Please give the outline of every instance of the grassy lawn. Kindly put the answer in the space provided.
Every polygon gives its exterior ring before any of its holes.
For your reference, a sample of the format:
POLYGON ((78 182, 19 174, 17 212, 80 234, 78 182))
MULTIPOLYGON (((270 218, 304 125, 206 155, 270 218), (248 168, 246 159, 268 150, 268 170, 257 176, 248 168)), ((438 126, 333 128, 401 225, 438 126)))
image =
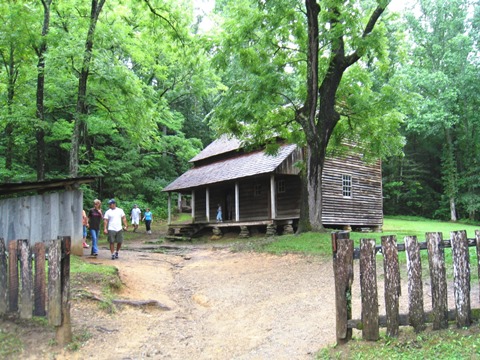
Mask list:
MULTIPOLYGON (((404 243, 404 236, 417 236, 418 241, 425 242, 425 233, 430 232, 442 232, 444 240, 449 239, 451 231, 465 230, 469 238, 475 237, 475 230, 480 230, 480 226, 437 221, 418 218, 406 218, 396 217, 394 218, 385 218, 382 232, 363 233, 357 232, 351 232, 349 237, 355 241, 355 246, 358 247, 362 238, 375 239, 377 244, 380 245, 382 236, 395 235, 398 243, 404 243)), ((327 256, 332 256, 331 239, 331 230, 324 233, 307 233, 299 235, 292 235, 280 236, 276 241, 261 245, 256 250, 263 251, 276 254, 289 253, 300 253, 327 256)), ((447 248, 446 254, 450 252, 447 248)))

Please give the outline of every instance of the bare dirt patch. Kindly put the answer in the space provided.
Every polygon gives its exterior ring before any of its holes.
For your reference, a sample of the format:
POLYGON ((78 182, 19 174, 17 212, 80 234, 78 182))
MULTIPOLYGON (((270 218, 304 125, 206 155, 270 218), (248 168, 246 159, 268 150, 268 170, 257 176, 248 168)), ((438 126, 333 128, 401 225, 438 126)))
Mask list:
MULTIPOLYGON (((72 301, 71 312, 73 328, 80 345, 77 351, 62 350, 46 344, 31 346, 27 343, 21 357, 29 359, 45 358, 70 359, 141 359, 146 358, 175 359, 312 359, 319 348, 335 342, 335 318, 333 272, 331 261, 297 255, 278 256, 258 253, 232 252, 228 248, 218 249, 208 245, 187 247, 181 251, 165 254, 139 251, 142 246, 129 245, 130 250, 121 251, 119 260, 111 260, 107 249, 102 249, 98 258, 87 258, 86 261, 117 266, 124 287, 114 298, 137 301, 154 300, 163 306, 137 306, 121 305, 111 314, 100 308, 97 301, 78 298, 72 301)), ((52 339, 54 332, 36 335, 52 339)), ((84 289, 92 293, 97 291, 93 285, 84 289)))

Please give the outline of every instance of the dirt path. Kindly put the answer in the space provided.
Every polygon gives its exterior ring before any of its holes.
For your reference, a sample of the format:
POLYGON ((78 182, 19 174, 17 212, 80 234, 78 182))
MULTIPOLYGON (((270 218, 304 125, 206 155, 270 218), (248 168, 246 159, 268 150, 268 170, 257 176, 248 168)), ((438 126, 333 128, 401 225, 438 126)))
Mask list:
POLYGON ((91 301, 75 301, 72 307, 72 321, 76 329, 87 329, 91 336, 77 352, 68 354, 68 358, 135 359, 149 358, 174 359, 312 359, 318 349, 335 341, 335 329, 332 264, 316 258, 308 258, 295 255, 277 256, 253 253, 233 253, 226 249, 214 250, 207 248, 196 248, 180 255, 147 253, 135 251, 123 251, 119 260, 111 261, 106 250, 102 250, 99 258, 87 260, 117 266, 125 288, 116 298, 139 300, 157 300, 171 310, 163 310, 152 307, 141 309, 125 306, 114 314, 110 315, 98 310, 98 304, 91 301))

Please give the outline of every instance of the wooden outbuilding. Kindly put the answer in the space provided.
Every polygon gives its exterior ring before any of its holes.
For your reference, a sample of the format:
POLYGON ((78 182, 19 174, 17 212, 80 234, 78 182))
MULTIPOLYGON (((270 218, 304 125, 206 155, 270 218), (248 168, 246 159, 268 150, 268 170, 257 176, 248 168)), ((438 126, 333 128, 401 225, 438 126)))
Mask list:
MULTIPOLYGON (((204 227, 243 227, 268 226, 275 232, 290 232, 296 229, 299 217, 300 187, 299 167, 295 164, 303 160, 303 150, 296 145, 281 143, 277 154, 273 156, 269 155, 262 149, 247 151, 239 140, 223 136, 213 142, 191 160, 193 167, 162 190, 169 193, 169 230, 171 235, 175 235, 180 226, 171 223, 171 193, 175 192, 184 195, 191 196, 191 206, 192 221, 190 234, 204 227), (216 220, 217 209, 220 205, 222 209, 222 223, 216 220)), ((348 156, 327 158, 324 166, 322 191, 323 213, 323 224, 328 227, 335 227, 379 230, 383 225, 383 217, 381 165, 380 161, 370 164, 363 161, 360 155, 349 152, 348 156)))
POLYGON ((58 236, 69 236, 71 240, 71 250, 74 255, 83 255, 82 240, 82 225, 83 191, 79 188, 81 184, 94 182, 94 177, 73 178, 28 182, 0 184, 0 238, 4 239, 7 245, 11 240, 25 239, 29 240, 31 245, 41 242, 57 239, 58 236))

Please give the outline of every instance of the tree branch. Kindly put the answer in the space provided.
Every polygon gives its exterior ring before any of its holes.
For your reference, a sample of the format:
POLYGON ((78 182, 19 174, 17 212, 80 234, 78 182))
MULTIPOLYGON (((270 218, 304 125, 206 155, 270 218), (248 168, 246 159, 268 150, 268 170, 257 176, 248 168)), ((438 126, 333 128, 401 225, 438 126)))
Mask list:
POLYGON ((167 23, 174 31, 183 45, 185 46, 185 44, 182 37, 180 35, 177 30, 169 20, 165 17, 156 11, 156 10, 152 5, 150 2, 150 0, 144 0, 148 7, 152 13, 153 14, 161 19, 167 23))
MULTIPOLYGON (((385 10, 389 2, 385 5, 381 5, 377 6, 377 7, 372 14, 366 26, 362 35, 362 39, 365 39, 373 30, 378 20, 385 10)), ((345 66, 346 68, 350 66, 359 60, 361 56, 359 55, 358 50, 358 48, 355 52, 345 58, 345 66)))

